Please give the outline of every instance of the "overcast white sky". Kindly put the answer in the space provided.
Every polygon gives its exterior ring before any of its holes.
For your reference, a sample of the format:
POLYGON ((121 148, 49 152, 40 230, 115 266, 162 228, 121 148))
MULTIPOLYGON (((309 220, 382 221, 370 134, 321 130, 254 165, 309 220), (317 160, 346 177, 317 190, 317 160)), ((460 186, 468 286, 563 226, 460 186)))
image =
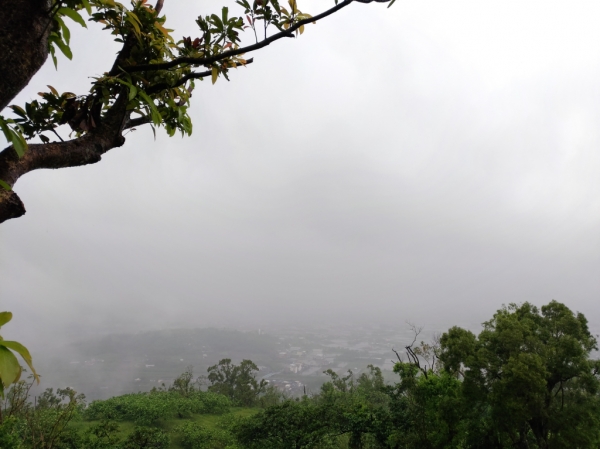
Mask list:
MULTIPOLYGON (((189 326, 257 327, 283 323, 340 322, 403 324, 407 318, 431 328, 482 322, 504 303, 528 301, 541 305, 554 298, 587 315, 593 327, 600 327, 600 132, 600 3, 596 1, 399 1, 393 6, 356 4, 308 29, 300 39, 281 41, 254 55, 255 63, 232 74, 231 82, 199 83, 193 99, 194 136, 170 138, 143 128, 128 134, 126 145, 107 154, 101 163, 92 166, 27 174, 15 187, 28 209, 25 217, 0 225, 0 308, 14 311, 16 324, 4 332, 28 342, 42 333, 47 344, 76 331, 82 335, 115 330, 189 326)), ((108 69, 116 48, 103 32, 74 32, 74 62, 61 59, 58 72, 47 64, 19 99, 29 100, 48 83, 60 90, 84 92, 92 76, 108 69)), ((219 10, 219 2, 167 0, 164 8, 170 27, 193 37, 195 15, 219 10)), ((330 6, 328 2, 304 1, 300 8, 314 14, 330 6)))

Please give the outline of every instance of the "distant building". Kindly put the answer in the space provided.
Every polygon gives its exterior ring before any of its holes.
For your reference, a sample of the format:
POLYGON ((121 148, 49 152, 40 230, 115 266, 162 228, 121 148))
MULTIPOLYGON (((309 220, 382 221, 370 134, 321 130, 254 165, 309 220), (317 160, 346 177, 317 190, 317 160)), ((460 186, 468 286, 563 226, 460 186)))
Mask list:
POLYGON ((293 363, 289 365, 290 372, 295 373, 297 373, 301 371, 303 366, 302 363, 293 363))

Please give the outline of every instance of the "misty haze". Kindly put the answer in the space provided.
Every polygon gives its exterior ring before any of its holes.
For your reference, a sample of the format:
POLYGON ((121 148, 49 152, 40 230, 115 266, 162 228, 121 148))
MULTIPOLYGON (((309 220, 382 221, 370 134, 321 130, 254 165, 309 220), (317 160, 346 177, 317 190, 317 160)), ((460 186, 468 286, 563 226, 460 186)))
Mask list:
MULTIPOLYGON (((406 345, 434 341, 455 325, 476 333, 504 305, 530 303, 540 308, 554 300, 586 316, 591 334, 600 333, 600 18, 600 4, 591 1, 423 2, 399 0, 392 6, 356 3, 307 28, 295 39, 283 39, 253 54, 250 65, 229 70, 228 79, 196 81, 189 110, 195 128, 191 137, 140 126, 123 132, 127 143, 104 154, 99 164, 27 173, 14 188, 27 208, 26 215, 0 224, 0 311, 11 311, 15 317, 2 330, 2 338, 27 345, 42 382, 31 391, 38 395, 45 389, 71 387, 92 401, 169 386, 190 366, 196 378, 223 359, 254 361, 256 377, 293 399, 317 394, 333 373, 367 374, 377 367, 388 384, 398 381, 394 368, 399 359, 411 361, 406 345)), ((58 70, 49 59, 11 104, 30 102, 50 85, 60 92, 88 92, 91 78, 109 70, 120 47, 96 22, 84 29, 70 20, 72 62, 58 52, 58 70)), ((199 33, 194 17, 230 7, 230 13, 245 16, 235 2, 167 0, 162 11, 176 41, 199 33)), ((316 14, 334 4, 303 0, 300 9, 316 14)), ((63 124, 62 138, 71 131, 63 124)))

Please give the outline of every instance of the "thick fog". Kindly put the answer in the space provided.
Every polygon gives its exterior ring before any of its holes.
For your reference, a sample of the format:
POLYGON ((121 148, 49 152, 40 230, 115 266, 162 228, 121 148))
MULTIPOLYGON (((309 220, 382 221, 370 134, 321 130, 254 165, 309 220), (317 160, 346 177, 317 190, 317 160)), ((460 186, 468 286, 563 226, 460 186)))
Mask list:
MULTIPOLYGON (((198 82, 192 103, 193 135, 182 140, 143 127, 126 135, 127 144, 106 154, 100 163, 84 167, 29 173, 14 186, 27 208, 26 216, 0 225, 0 308, 15 312, 14 323, 2 330, 6 337, 17 337, 30 347, 114 331, 203 326, 246 328, 274 325, 326 323, 378 323, 401 326, 407 319, 430 328, 480 324, 504 303, 530 301, 541 306, 554 298, 587 315, 593 327, 599 327, 600 251, 600 3, 593 1, 397 1, 395 6, 355 4, 316 25, 308 26, 301 38, 283 40, 253 55, 256 62, 231 74, 231 81, 198 82)), ((79 31, 74 24, 74 62, 59 58, 58 73, 49 61, 18 100, 30 100, 49 83, 61 91, 86 92, 91 77, 108 69, 116 48, 109 36, 95 29, 79 31)), ((164 11, 177 35, 195 35, 193 16, 220 9, 221 2, 166 1, 164 11)), ((299 7, 314 14, 331 3, 304 1, 299 7)))

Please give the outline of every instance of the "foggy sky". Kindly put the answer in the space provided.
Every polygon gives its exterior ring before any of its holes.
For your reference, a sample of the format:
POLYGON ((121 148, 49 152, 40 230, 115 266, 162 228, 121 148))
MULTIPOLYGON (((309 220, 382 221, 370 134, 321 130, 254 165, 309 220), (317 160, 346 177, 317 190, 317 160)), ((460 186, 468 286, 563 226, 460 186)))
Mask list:
MULTIPOLYGON (((481 323, 504 303, 530 301, 541 306, 554 298, 586 314, 593 327, 599 327, 600 247, 600 3, 591 1, 399 1, 393 6, 355 4, 312 27, 298 39, 281 41, 254 55, 255 63, 231 73, 231 81, 198 82, 191 107, 195 133, 189 138, 169 138, 144 127, 128 134, 126 145, 107 153, 100 164, 57 171, 36 171, 21 178, 15 188, 27 207, 27 215, 0 225, 0 308, 15 312, 15 323, 2 332, 35 348, 35 337, 48 344, 61 339, 113 331, 196 326, 256 327, 287 323, 340 322, 374 322, 400 326, 408 319, 430 328, 481 323)), ((58 73, 49 61, 18 99, 25 102, 50 83, 60 91, 86 92, 90 77, 107 70, 117 48, 106 34, 72 26, 74 62, 60 58, 58 73)), ((195 35, 193 16, 219 10, 220 2, 166 1, 167 25, 181 35, 195 35)), ((315 14, 331 4, 305 0, 299 8, 315 14)))

